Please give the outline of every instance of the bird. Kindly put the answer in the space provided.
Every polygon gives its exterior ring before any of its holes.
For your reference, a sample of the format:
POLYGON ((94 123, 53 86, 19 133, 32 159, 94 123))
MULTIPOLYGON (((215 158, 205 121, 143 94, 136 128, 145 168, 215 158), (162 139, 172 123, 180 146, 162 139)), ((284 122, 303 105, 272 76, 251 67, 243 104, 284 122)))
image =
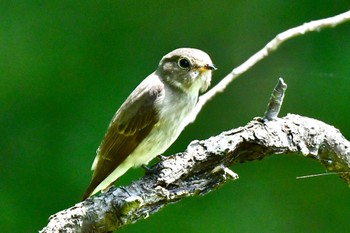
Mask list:
POLYGON ((216 68, 212 62, 208 54, 198 49, 192 48, 178 48, 163 56, 156 70, 145 78, 132 92, 117 111, 113 117, 108 127, 103 139, 96 152, 96 156, 93 162, 91 170, 93 171, 92 179, 81 200, 84 200, 100 191, 106 191, 121 176, 129 169, 133 167, 136 168, 140 166, 147 165, 152 159, 166 151, 178 137, 183 130, 189 123, 192 112, 196 105, 198 100, 199 94, 207 90, 210 85, 212 73, 216 68))

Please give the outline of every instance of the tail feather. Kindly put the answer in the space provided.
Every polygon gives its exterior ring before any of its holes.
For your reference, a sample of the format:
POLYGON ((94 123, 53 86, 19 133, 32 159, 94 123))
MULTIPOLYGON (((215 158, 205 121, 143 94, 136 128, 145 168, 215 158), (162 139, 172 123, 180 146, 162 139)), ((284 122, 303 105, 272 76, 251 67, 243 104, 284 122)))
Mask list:
POLYGON ((123 163, 119 166, 111 173, 110 173, 106 178, 104 174, 100 176, 100 174, 98 175, 94 175, 92 180, 85 192, 82 198, 82 201, 101 190, 105 190, 112 186, 116 180, 126 172, 131 166, 129 163, 123 163))
POLYGON ((86 199, 92 195, 93 195, 93 192, 98 184, 96 184, 96 181, 95 183, 93 179, 84 193, 81 200, 82 201, 86 200, 86 199))

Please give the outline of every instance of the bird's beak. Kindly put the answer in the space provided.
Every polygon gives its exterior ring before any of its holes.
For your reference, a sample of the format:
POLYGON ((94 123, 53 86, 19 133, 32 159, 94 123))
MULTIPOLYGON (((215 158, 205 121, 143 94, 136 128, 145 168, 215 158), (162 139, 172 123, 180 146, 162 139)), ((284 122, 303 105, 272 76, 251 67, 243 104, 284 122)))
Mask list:
POLYGON ((212 64, 206 64, 204 68, 208 70, 217 70, 217 68, 212 64))
POLYGON ((212 64, 207 64, 205 65, 200 67, 199 70, 202 72, 209 70, 210 70, 214 71, 218 69, 212 64))

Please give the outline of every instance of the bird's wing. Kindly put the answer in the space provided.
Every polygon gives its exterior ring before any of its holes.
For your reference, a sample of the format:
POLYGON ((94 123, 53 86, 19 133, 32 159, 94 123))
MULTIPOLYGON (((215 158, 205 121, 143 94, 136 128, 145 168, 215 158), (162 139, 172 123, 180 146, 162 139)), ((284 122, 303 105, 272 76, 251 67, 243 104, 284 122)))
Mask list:
POLYGON ((97 155, 92 168, 93 174, 92 180, 84 195, 84 199, 91 195, 95 188, 122 163, 128 155, 132 153, 142 140, 147 136, 154 126, 159 120, 159 116, 155 106, 157 101, 158 101, 162 98, 163 92, 162 83, 157 79, 150 79, 153 77, 148 77, 133 91, 114 116, 108 128, 104 138, 97 151, 97 155), (153 80, 152 84, 148 83, 153 80))

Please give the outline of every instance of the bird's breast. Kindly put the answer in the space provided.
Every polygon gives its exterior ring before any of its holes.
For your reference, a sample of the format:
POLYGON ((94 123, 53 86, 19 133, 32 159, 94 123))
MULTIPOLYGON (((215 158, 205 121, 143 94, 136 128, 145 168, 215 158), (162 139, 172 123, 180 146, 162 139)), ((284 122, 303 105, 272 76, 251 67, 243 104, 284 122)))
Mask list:
POLYGON ((183 93, 175 93, 170 90, 165 89, 164 95, 158 100, 157 105, 159 116, 159 121, 154 126, 148 135, 127 159, 135 167, 146 164, 155 157, 161 154, 170 147, 170 146, 178 137, 184 128, 188 123, 188 119, 197 101, 197 95, 186 95, 183 93))

